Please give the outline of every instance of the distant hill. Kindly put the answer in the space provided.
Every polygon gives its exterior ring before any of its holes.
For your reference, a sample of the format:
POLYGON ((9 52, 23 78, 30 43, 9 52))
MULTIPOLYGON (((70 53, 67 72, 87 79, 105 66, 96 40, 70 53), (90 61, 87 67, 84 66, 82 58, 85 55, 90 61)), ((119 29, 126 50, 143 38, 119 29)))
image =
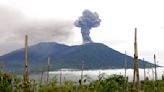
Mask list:
MULTIPOLYGON (((90 43, 83 45, 68 46, 66 45, 60 44, 53 42, 43 42, 38 44, 37 44, 29 47, 28 51, 29 51, 28 55, 30 55, 28 57, 30 69, 31 72, 35 72, 39 71, 47 66, 47 58, 50 57, 51 69, 52 70, 57 70, 63 68, 80 69, 81 67, 81 62, 84 61, 84 69, 103 69, 120 68, 124 68, 124 65, 125 55, 103 44, 99 43, 90 43)), ((21 72, 23 71, 24 61, 24 49, 20 49, 18 50, 17 50, 2 56, 0 56, 0 62, 4 62, 5 64, 5 69, 6 71, 21 72)), ((133 68, 133 58, 129 56, 126 56, 127 60, 127 67, 129 68, 133 68)), ((141 60, 139 60, 139 67, 142 68, 143 68, 143 61, 141 60)), ((154 65, 150 63, 146 61, 147 62, 145 62, 147 66, 151 67, 154 65)))

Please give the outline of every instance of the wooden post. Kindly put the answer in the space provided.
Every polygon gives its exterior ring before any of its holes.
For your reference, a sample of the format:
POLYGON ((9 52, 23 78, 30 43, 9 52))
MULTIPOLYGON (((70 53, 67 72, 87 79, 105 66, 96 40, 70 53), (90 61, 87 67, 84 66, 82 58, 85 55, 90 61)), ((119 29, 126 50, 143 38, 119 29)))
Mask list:
POLYGON ((138 92, 139 90, 139 75, 138 62, 138 54, 137 41, 137 28, 135 28, 135 32, 134 45, 134 69, 133 82, 133 89, 137 90, 138 92))
POLYGON ((152 67, 152 79, 154 82, 154 72, 152 67))
POLYGON ((155 82, 157 80, 157 76, 156 63, 156 57, 154 53, 154 62, 155 74, 155 82))
POLYGON ((127 54, 125 50, 125 59, 124 63, 125 73, 125 80, 127 76, 126 74, 127 64, 127 60, 126 56, 127 54))
POLYGON ((126 85, 125 92, 128 92, 129 91, 128 84, 128 75, 126 78, 126 85))
POLYGON ((83 71, 84 65, 84 61, 82 61, 81 64, 81 85, 83 81, 83 71))
POLYGON ((145 62, 143 57, 144 69, 144 81, 146 78, 146 73, 145 66, 146 68, 145 62))
POLYGON ((128 78, 126 74, 127 66, 127 56, 126 58, 127 54, 125 50, 125 59, 124 63, 125 73, 125 77, 124 75, 125 79, 125 92, 128 92, 128 78))
POLYGON ((157 71, 156 66, 157 68, 157 64, 155 63, 157 63, 156 59, 156 55, 154 53, 154 62, 155 74, 155 87, 157 92, 161 92, 160 91, 159 85, 157 79, 158 81, 157 71))
POLYGON ((49 81, 49 77, 50 65, 50 57, 48 57, 48 61, 47 74, 47 84, 49 81))
POLYGON ((61 88, 62 80, 62 69, 60 69, 60 86, 61 88))
POLYGON ((25 57, 24 66, 24 82, 27 82, 29 78, 28 65, 28 35, 25 35, 25 44, 24 53, 25 57))
POLYGON ((44 69, 41 70, 41 75, 40 84, 42 84, 43 78, 44 69))
POLYGON ((4 62, 1 61, 0 64, 0 71, 3 72, 4 72, 5 65, 4 62))
POLYGON ((155 90, 155 86, 154 77, 154 72, 152 67, 152 78, 153 82, 152 83, 155 90))

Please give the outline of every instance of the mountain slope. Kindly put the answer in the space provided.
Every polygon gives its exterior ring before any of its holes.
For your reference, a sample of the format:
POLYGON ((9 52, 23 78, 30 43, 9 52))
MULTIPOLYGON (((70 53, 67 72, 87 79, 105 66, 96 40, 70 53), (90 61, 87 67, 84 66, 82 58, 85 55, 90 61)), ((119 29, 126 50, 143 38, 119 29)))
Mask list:
MULTIPOLYGON (((41 68, 46 67, 47 63, 47 58, 50 57, 51 61, 51 69, 53 70, 63 68, 67 68, 80 69, 81 67, 81 63, 83 60, 84 64, 84 68, 87 69, 100 69, 119 68, 124 68, 124 65, 125 55, 106 46, 106 45, 99 43, 91 43, 83 45, 71 46, 50 42, 46 43, 40 43, 29 47, 29 60, 30 71, 34 72, 35 71, 39 71, 41 68)), ((23 70, 24 58, 24 49, 20 49, 7 54, 0 57, 0 61, 1 61, 5 62, 6 70, 11 71, 19 71, 19 72, 23 70)), ((125 56, 127 57, 127 67, 129 68, 133 68, 133 58, 129 56, 125 56)), ((143 68, 143 63, 140 59, 139 61, 139 67, 142 68, 143 68)), ((152 66, 153 64, 146 62, 146 64, 152 66)))

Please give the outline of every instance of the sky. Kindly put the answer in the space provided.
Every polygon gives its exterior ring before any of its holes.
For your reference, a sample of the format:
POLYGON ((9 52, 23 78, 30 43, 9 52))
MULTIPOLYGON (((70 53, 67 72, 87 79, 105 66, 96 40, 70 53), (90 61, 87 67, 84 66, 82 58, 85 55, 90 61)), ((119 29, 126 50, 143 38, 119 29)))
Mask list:
POLYGON ((95 28, 91 29, 90 34, 91 37, 94 42, 103 43, 108 46, 122 53, 126 51, 128 55, 133 56, 134 50, 134 30, 136 26, 138 33, 138 50, 140 59, 144 58, 149 61, 153 63, 153 55, 156 54, 156 58, 159 65, 164 65, 164 45, 162 39, 164 39, 164 10, 163 12, 164 6, 164 0, 0 0, 0 55, 3 55, 19 48, 23 48, 24 44, 24 35, 27 34, 29 35, 29 44, 32 45, 36 44, 40 42, 57 42, 69 45, 77 45, 82 44, 82 39, 80 29, 74 26, 74 21, 78 19, 78 17, 82 15, 83 10, 88 9, 94 12, 98 13, 101 20, 100 26, 95 28))

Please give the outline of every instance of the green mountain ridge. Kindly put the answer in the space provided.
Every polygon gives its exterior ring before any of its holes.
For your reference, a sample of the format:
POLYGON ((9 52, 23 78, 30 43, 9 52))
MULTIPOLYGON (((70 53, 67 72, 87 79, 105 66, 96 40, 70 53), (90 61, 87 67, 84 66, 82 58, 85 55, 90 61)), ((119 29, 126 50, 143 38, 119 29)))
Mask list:
MULTIPOLYGON (((84 69, 111 69, 116 68, 116 69, 120 68, 124 68, 124 66, 125 54, 123 54, 101 43, 90 43, 82 45, 68 46, 66 45, 53 42, 44 42, 31 46, 29 46, 28 52, 28 56, 30 71, 33 72, 37 72, 41 70, 43 68, 47 67, 47 58, 50 57, 51 69, 52 70, 57 70, 62 68, 75 69, 81 69, 81 63, 83 60, 84 64, 84 69)), ((12 71, 19 72, 23 71, 24 61, 24 48, 17 50, 7 54, 0 57, 0 61, 5 63, 5 67, 7 71, 12 71)), ((127 68, 133 68, 133 58, 130 56, 126 56, 127 60, 127 68)), ((142 68, 144 67, 144 64, 142 60, 139 60, 139 67, 142 68)), ((145 61, 145 62, 147 66, 145 67, 152 67, 155 66, 147 61, 145 61)))

